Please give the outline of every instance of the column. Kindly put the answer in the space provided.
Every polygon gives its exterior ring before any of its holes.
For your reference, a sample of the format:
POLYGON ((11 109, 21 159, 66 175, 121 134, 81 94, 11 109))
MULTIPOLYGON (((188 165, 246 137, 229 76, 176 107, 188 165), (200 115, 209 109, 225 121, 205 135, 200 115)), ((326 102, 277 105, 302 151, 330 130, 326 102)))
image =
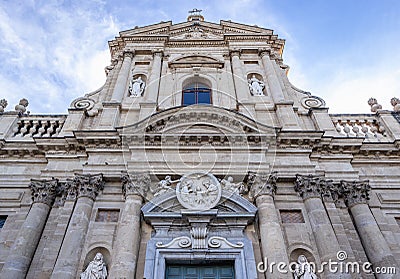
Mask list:
POLYGON ((249 98, 249 94, 250 94, 247 81, 245 76, 244 76, 242 68, 242 64, 240 60, 240 50, 233 50, 230 52, 232 63, 232 70, 234 83, 236 92, 237 100, 240 103, 249 98))
POLYGON ((30 187, 32 194, 33 203, 27 217, 18 233, 9 255, 3 267, 0 278, 6 278, 21 279, 25 278, 29 267, 42 234, 50 210, 55 198, 58 180, 55 179, 51 180, 31 180, 30 187))
POLYGON ((273 63, 269 57, 269 51, 263 49, 259 51, 260 58, 261 57, 264 68, 267 78, 267 82, 269 86, 270 90, 270 93, 274 102, 275 103, 279 103, 284 101, 285 100, 284 95, 277 76, 274 70, 273 63))
MULTIPOLYGON (((368 205, 370 187, 368 181, 341 181, 341 189, 346 203, 349 208, 362 243, 368 257, 374 268, 379 267, 396 267, 397 273, 400 271, 398 264, 391 251, 368 205)), ((374 274, 378 279, 397 278, 398 274, 374 274)))
POLYGON ((161 75, 163 51, 159 50, 153 52, 153 61, 152 66, 148 80, 148 85, 145 93, 145 100, 149 102, 155 103, 157 100, 161 75))
POLYGON ((259 52, 264 68, 267 78, 267 82, 270 89, 270 93, 276 107, 277 114, 280 121, 284 129, 299 129, 298 117, 293 109, 293 100, 286 100, 284 95, 279 81, 278 76, 275 71, 273 63, 276 63, 270 59, 271 50, 265 49, 260 49, 259 52))
MULTIPOLYGON (((328 262, 330 258, 333 261, 337 261, 337 254, 341 249, 326 211, 322 200, 321 195, 326 186, 326 181, 320 177, 310 175, 306 176, 296 175, 295 190, 303 198, 308 217, 316 243, 321 262, 328 262)), ((338 278, 339 273, 330 274, 328 268, 325 268, 325 273, 326 278, 338 278)), ((351 275, 343 273, 340 278, 351 278, 351 275)))
POLYGON ((121 219, 118 225, 117 233, 115 243, 113 249, 113 257, 112 264, 109 274, 110 278, 135 278, 136 267, 140 242, 141 218, 141 209, 143 198, 146 194, 150 186, 150 177, 148 173, 138 173, 136 174, 123 174, 121 178, 123 187, 123 191, 125 198, 125 204, 121 215, 121 219))
MULTIPOLYGON (((255 200, 258 211, 259 228, 260 232, 263 259, 267 258, 269 263, 273 262, 278 263, 282 262, 289 264, 286 245, 284 239, 273 197, 274 197, 276 190, 276 179, 277 181, 276 172, 270 175, 265 173, 254 174, 256 173, 250 173, 249 177, 250 193, 249 197, 255 200)), ((267 278, 292 278, 291 273, 286 274, 280 273, 275 270, 270 274, 269 269, 266 273, 267 278)))
POLYGON ((129 75, 132 62, 132 59, 134 55, 134 51, 124 51, 123 54, 123 61, 115 84, 111 102, 115 102, 119 103, 122 102, 124 95, 128 92, 126 91, 127 87, 127 83, 129 79, 129 75))
POLYGON ((84 247, 86 235, 95 198, 104 187, 103 177, 102 174, 94 175, 87 174, 89 175, 75 175, 74 182, 77 193, 77 201, 69 224, 65 235, 64 240, 55 265, 51 278, 56 279, 71 279, 77 277, 79 262, 81 258, 82 248, 84 247))

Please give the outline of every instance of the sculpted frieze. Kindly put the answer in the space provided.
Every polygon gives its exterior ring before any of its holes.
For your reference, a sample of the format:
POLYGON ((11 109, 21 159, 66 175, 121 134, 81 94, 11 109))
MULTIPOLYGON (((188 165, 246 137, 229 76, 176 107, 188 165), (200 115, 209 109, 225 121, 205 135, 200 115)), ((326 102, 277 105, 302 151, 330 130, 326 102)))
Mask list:
POLYGON ((176 193, 178 200, 185 208, 193 210, 207 210, 212 208, 216 206, 220 200, 222 191, 221 190, 221 186, 217 179, 214 175, 200 172, 188 174, 182 177, 176 187, 176 193))

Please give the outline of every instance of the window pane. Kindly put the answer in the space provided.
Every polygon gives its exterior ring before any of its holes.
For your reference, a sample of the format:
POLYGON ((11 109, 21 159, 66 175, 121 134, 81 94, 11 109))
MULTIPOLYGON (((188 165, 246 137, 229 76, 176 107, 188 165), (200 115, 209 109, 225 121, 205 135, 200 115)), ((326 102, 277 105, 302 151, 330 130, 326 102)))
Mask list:
POLYGON ((211 103, 210 96, 210 92, 208 91, 204 91, 206 92, 199 92, 198 95, 198 104, 209 104, 211 103))
POLYGON ((191 105, 196 103, 195 93, 191 91, 187 92, 184 92, 183 97, 183 105, 191 105))
POLYGON ((3 227, 7 218, 7 216, 0 216, 0 229, 3 227))

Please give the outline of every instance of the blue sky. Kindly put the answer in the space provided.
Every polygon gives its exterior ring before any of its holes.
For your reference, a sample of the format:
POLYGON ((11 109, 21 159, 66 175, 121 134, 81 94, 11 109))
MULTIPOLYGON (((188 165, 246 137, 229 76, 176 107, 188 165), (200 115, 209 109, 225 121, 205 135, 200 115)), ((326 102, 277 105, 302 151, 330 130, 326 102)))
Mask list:
POLYGON ((6 110, 11 110, 23 96, 31 102, 28 108, 33 114, 48 113, 65 113, 73 99, 101 87, 105 80, 104 68, 110 61, 107 41, 113 39, 120 31, 163 21, 171 20, 175 23, 185 21, 189 10, 196 8, 202 9, 206 21, 217 22, 222 19, 273 29, 280 37, 286 39, 284 62, 291 67, 289 77, 294 85, 324 99, 329 107, 331 113, 369 113, 368 98, 374 96, 385 109, 391 109, 390 100, 393 96, 400 97, 400 0, 334 0, 283 0, 263 1, 257 0, 183 1, 151 1, 147 0, 133 1, 71 0, 67 1, 55 0, 0 0, 0 99, 6 98, 9 104, 6 110))

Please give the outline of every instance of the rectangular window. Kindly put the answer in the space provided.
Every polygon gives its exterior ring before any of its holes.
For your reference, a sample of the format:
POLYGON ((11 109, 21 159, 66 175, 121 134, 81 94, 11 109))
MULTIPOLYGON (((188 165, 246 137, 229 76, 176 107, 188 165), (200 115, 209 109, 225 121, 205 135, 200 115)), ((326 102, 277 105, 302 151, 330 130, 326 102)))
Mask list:
POLYGON ((301 211, 302 210, 280 210, 280 214, 282 222, 283 223, 305 223, 303 215, 301 211))
POLYGON ((6 221, 7 217, 8 216, 2 215, 0 217, 0 229, 2 229, 6 221))
POLYGON ((98 209, 97 214, 95 221, 98 222, 118 222, 119 216, 119 209, 98 209))

